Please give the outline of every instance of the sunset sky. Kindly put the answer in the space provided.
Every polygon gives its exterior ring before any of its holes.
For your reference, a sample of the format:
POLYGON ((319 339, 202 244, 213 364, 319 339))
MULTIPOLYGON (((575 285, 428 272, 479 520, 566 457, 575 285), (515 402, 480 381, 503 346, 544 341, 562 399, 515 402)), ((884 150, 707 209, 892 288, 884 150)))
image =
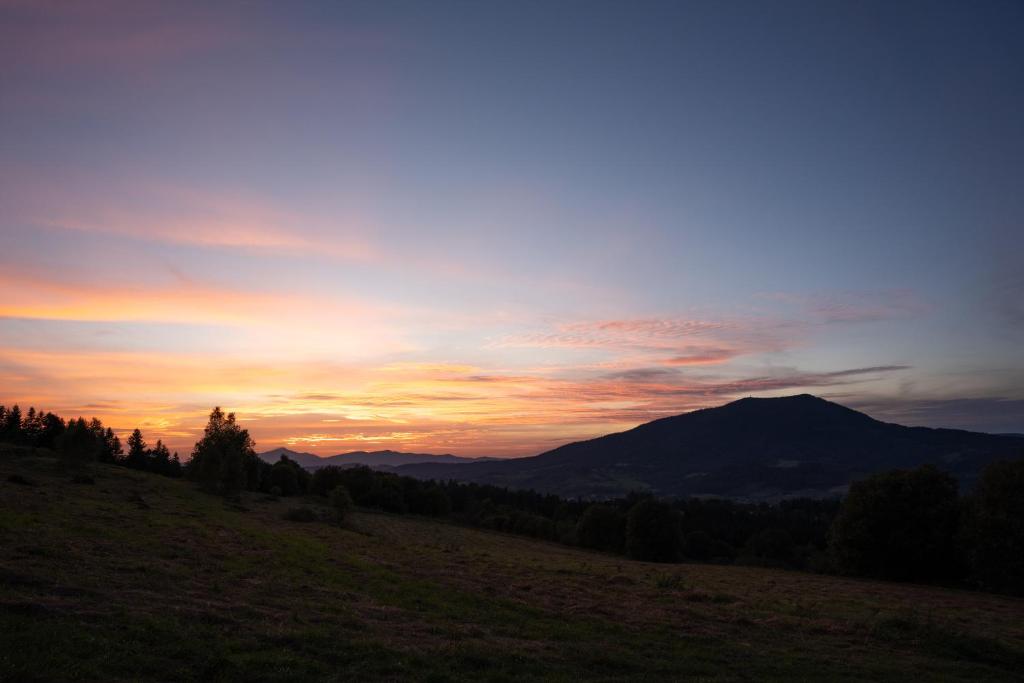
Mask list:
POLYGON ((137 426, 186 455, 214 404, 237 413, 262 450, 280 446, 322 454, 380 448, 472 455, 531 455, 566 442, 742 397, 815 393, 893 422, 1024 433, 1024 4, 1017 2, 387 2, 0 2, 0 403, 98 417, 122 432, 137 426))

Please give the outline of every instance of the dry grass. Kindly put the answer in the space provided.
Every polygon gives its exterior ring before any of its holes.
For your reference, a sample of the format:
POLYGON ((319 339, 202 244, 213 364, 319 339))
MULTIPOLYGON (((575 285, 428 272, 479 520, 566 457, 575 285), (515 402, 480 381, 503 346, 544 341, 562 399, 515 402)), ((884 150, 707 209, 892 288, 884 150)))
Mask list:
MULTIPOLYGON (((281 519, 297 501, 250 496, 238 507, 201 493, 189 484, 110 467, 92 467, 95 484, 79 484, 53 459, 0 455, 0 633, 0 680, 201 678, 227 680, 624 680, 641 679, 1016 680, 1024 659, 1024 602, 1016 599, 930 587, 852 580, 767 569, 702 565, 656 565, 422 519, 360 512, 343 528, 321 522, 304 524, 281 519), (12 473, 34 481, 38 487, 7 482, 12 473)), ((312 498, 302 504, 327 508, 312 498)))

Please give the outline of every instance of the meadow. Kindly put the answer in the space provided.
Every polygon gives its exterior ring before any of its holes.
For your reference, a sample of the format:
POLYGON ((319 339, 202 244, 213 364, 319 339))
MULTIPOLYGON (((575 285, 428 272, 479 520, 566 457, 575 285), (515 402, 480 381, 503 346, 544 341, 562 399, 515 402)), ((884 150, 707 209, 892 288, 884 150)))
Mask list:
POLYGON ((0 449, 0 680, 493 680, 580 680, 1020 680, 1024 658, 1024 599, 936 587, 872 581, 754 567, 648 563, 420 517, 359 510, 339 526, 323 498, 283 498, 248 492, 235 502, 201 492, 194 483, 107 465, 74 466, 21 448, 0 449), (287 521, 285 514, 298 506, 313 510, 316 522, 287 521))

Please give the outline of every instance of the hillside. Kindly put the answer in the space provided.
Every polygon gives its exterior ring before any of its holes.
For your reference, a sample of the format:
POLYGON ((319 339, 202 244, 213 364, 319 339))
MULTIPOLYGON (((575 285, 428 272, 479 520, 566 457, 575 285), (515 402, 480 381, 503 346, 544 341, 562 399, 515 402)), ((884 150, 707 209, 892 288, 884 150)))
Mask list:
POLYGON ((879 470, 933 463, 957 476, 963 487, 969 487, 987 461, 1024 452, 1024 439, 948 429, 909 427, 881 422, 859 412, 807 394, 781 398, 747 398, 721 406, 657 420, 627 431, 566 445, 534 457, 470 464, 456 468, 435 464, 401 466, 399 473, 422 478, 452 479, 549 492, 568 497, 617 497, 634 490, 649 490, 661 496, 721 496, 759 501, 797 495, 819 497, 841 493, 850 482, 879 470))
POLYGON ((408 453, 389 450, 375 451, 355 451, 329 456, 319 456, 310 453, 294 451, 281 447, 257 454, 265 461, 271 463, 277 462, 283 454, 295 461, 303 467, 312 470, 329 465, 342 466, 365 465, 377 468, 391 468, 405 465, 429 463, 454 464, 461 464, 486 461, 491 458, 473 458, 461 457, 449 454, 434 454, 408 453))
POLYGON ((192 484, 109 466, 91 466, 92 483, 73 483, 73 473, 51 458, 13 456, 0 450, 0 676, 0 680, 162 680, 178 678, 229 680, 541 680, 616 679, 791 680, 811 677, 835 680, 1013 680, 1024 660, 1024 601, 928 587, 850 580, 765 569, 703 565, 655 565, 416 518, 360 512, 343 528, 324 522, 302 524, 281 520, 284 510, 301 504, 320 509, 318 500, 275 500, 252 494, 236 505, 199 492, 192 484))

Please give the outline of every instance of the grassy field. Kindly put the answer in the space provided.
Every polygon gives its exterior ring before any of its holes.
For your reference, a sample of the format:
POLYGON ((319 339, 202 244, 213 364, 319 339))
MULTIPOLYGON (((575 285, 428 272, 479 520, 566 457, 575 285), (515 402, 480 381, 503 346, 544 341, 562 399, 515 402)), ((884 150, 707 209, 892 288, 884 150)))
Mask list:
POLYGON ((1024 680, 1024 601, 983 594, 744 567, 650 564, 416 518, 359 512, 343 528, 326 522, 296 523, 281 518, 288 508, 304 505, 321 509, 318 501, 247 496, 239 506, 199 492, 192 484, 107 466, 89 468, 94 484, 73 482, 75 473, 51 458, 22 456, 0 451, 0 680, 431 680, 910 680, 1024 680))

